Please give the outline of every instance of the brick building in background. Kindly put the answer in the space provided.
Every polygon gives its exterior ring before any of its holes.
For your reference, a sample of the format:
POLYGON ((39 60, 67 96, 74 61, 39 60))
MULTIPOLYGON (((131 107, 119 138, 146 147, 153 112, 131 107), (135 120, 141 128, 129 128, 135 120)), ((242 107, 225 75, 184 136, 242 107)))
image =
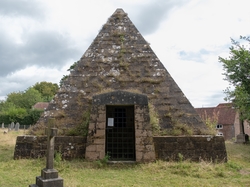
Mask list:
MULTIPOLYGON (((233 108, 232 103, 220 103, 218 106, 214 107, 200 108, 196 108, 197 112, 204 121, 208 120, 213 121, 217 123, 215 127, 217 131, 217 136, 224 136, 224 140, 229 140, 236 137, 240 132, 240 127, 239 129, 240 124, 239 119, 239 115, 235 108, 233 108)), ((250 127, 248 122, 244 120, 244 133, 250 135, 250 127)))

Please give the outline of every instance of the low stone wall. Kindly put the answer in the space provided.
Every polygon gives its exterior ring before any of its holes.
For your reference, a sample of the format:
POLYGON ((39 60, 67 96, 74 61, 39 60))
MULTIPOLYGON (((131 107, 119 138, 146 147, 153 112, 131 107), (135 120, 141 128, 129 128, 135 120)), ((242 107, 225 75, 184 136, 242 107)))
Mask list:
MULTIPOLYGON (((18 136, 16 140, 16 143, 14 155, 14 159, 33 158, 40 158, 45 156, 46 155, 47 145, 47 136, 18 136)), ((62 158, 68 160, 76 158, 85 158, 86 138, 82 137, 74 136, 56 136, 55 139, 55 152, 59 152, 62 154, 62 158)))
POLYGON ((156 155, 156 159, 168 161, 179 161, 180 159, 184 160, 199 161, 205 160, 203 161, 223 162, 227 162, 227 156, 224 138, 217 136, 203 136, 177 137, 169 136, 167 137, 154 137, 154 142, 156 155))
MULTIPOLYGON (((190 160, 195 162, 205 160, 203 161, 223 162, 227 162, 227 156, 225 144, 223 137, 211 136, 198 136, 182 137, 167 136, 163 137, 153 137, 155 152, 156 159, 161 160, 169 161, 190 160)), ((14 155, 14 159, 33 158, 40 158, 45 156, 47 147, 47 136, 18 136, 16 141, 16 145, 14 155)), ((86 138, 82 137, 66 136, 56 136, 55 139, 55 151, 62 152, 62 158, 68 160, 76 158, 85 158, 86 142, 86 138)))

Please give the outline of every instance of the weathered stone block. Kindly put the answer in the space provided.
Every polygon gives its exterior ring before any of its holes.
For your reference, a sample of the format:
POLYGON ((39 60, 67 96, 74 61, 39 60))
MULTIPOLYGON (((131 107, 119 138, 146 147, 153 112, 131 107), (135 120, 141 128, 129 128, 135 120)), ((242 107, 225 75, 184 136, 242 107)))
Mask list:
POLYGON ((41 177, 36 177, 36 185, 39 187, 63 187, 63 179, 59 177, 54 179, 44 179, 41 177))
POLYGON ((105 120, 101 122, 98 122, 97 125, 97 129, 105 130, 106 126, 106 120, 105 120))
POLYGON ((97 122, 106 122, 106 113, 100 113, 97 119, 97 122))
POLYGON ((105 152, 105 145, 104 144, 102 145, 98 144, 100 145, 96 145, 96 151, 100 153, 101 152, 105 152))
POLYGON ((153 145, 146 145, 145 147, 146 149, 145 150, 149 152, 154 152, 155 150, 153 145))
POLYGON ((88 145, 86 148, 86 152, 95 152, 97 150, 96 145, 95 145, 91 144, 93 145, 88 145))
POLYGON ((155 152, 150 151, 152 152, 147 152, 143 154, 143 161, 146 162, 154 161, 155 159, 155 152))
POLYGON ((98 138, 94 139, 93 145, 94 144, 105 145, 105 139, 103 138, 98 138))
POLYGON ((179 159, 178 155, 179 153, 183 155, 184 159, 188 159, 194 161, 199 161, 201 160, 217 162, 226 162, 227 160, 227 156, 225 144, 224 140, 220 137, 214 137, 208 141, 208 136, 198 136, 200 137, 194 136, 190 136, 192 137, 154 137, 154 141, 156 156, 157 159, 170 160, 177 160, 179 159))
POLYGON ((103 138, 104 140, 105 136, 105 130, 101 129, 97 129, 99 130, 96 130, 95 137, 101 139, 99 138, 103 138))
POLYGON ((100 153, 98 152, 92 152, 88 151, 87 153, 86 151, 86 156, 84 157, 88 160, 92 161, 100 159, 100 153))
POLYGON ((141 162, 143 158, 143 153, 139 151, 136 151, 136 160, 137 162, 141 162))

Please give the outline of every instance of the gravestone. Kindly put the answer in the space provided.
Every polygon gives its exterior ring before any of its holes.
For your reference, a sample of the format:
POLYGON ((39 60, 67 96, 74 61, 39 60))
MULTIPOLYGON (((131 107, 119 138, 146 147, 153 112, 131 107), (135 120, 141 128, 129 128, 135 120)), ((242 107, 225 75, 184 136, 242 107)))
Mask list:
POLYGON ((11 128, 10 126, 11 130, 13 130, 15 125, 13 121, 11 124, 11 128))
POLYGON ((4 128, 4 123, 2 123, 2 128, 4 128))
POLYGON ((51 125, 54 124, 54 119, 50 119, 48 124, 47 133, 47 148, 46 165, 46 169, 45 167, 42 171, 41 169, 41 176, 36 177, 36 184, 29 185, 29 187, 63 187, 63 179, 58 176, 58 172, 55 168, 54 170, 54 151, 55 137, 57 134, 57 128, 51 128, 51 125))
POLYGON ((17 122, 15 126, 15 131, 19 131, 20 124, 17 122))
POLYGON ((249 137, 246 133, 245 135, 244 126, 244 120, 242 120, 239 116, 239 120, 240 128, 239 127, 240 132, 236 137, 236 143, 247 143, 245 142, 249 141, 249 137))
POLYGON ((8 124, 8 132, 11 131, 11 126, 12 125, 8 124))

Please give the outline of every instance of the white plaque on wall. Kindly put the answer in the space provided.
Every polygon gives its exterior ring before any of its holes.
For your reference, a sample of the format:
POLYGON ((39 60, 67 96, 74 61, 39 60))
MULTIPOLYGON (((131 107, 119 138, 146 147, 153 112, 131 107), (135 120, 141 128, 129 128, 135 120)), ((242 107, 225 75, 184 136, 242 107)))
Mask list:
POLYGON ((114 125, 114 118, 108 118, 108 126, 113 127, 114 125))

